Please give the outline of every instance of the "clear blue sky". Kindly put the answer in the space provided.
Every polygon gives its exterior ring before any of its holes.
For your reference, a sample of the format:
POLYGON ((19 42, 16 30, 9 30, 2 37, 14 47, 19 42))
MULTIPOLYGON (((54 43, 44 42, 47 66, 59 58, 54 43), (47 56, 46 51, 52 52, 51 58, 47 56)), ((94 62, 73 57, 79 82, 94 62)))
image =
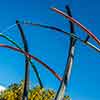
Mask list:
MULTIPOLYGON (((68 21, 59 15, 55 13, 49 9, 50 7, 54 6, 64 11, 65 4, 69 4, 68 3, 69 0, 0 0, 0 30, 1 32, 8 27, 13 24, 15 24, 16 19, 23 20, 30 20, 33 22, 52 25, 59 27, 66 30, 67 31, 69 31, 69 26, 68 21)), ((100 54, 98 54, 94 51, 88 47, 82 44, 77 41, 76 45, 75 56, 71 77, 68 88, 68 94, 71 96, 72 100, 99 100, 100 98, 100 54)), ((69 37, 54 31, 46 30, 40 28, 28 26, 23 26, 29 45, 30 51, 30 53, 36 56, 42 60, 49 65, 61 76, 63 76, 63 72, 65 67, 67 55, 68 46, 69 42, 69 37)), ((18 82, 23 79, 24 79, 24 56, 19 53, 6 49, 2 48, 0 48, 0 84, 1 84, 7 87, 9 85, 14 82, 18 82)), ((75 18, 82 23, 89 29, 100 39, 100 29, 99 25, 100 21, 100 1, 98 0, 72 0, 71 4, 70 5, 72 9, 74 19, 75 18)), ((48 88, 52 88, 55 90, 57 90, 59 86, 60 82, 49 72, 42 66, 36 62, 34 61, 33 61, 37 68, 40 73, 43 82, 45 87, 48 88)), ((10 36, 17 42, 22 46, 20 35, 17 28, 16 27, 9 31, 10 32, 4 33, 10 36)), ((32 69, 30 69, 30 82, 31 86, 38 84, 38 82, 34 73, 32 69)), ((85 38, 86 34, 77 27, 74 28, 76 28, 76 32, 81 38, 85 38)), ((0 43, 5 43, 10 44, 5 39, 1 38, 0 39, 0 43)), ((95 43, 91 38, 90 40, 91 42, 95 44, 95 43)))

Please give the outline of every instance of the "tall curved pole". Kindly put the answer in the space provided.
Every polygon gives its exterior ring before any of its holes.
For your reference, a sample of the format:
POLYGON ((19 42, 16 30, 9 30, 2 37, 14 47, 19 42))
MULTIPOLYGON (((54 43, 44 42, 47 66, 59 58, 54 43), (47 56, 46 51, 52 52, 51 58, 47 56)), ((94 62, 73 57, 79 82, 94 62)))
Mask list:
MULTIPOLYGON (((55 100, 63 100, 65 92, 66 87, 67 89, 69 79, 70 77, 72 67, 74 58, 74 52, 75 48, 76 38, 75 40, 72 36, 70 39, 69 51, 68 54, 67 62, 64 73, 62 82, 61 83, 55 98, 55 100)), ((74 34, 75 30, 74 32, 74 24, 70 21, 69 20, 70 26, 70 32, 74 34)), ((72 17, 71 11, 69 7, 70 6, 66 6, 67 11, 68 15, 72 17)))
POLYGON ((0 44, 0 47, 11 49, 11 50, 19 52, 23 54, 28 57, 28 58, 33 59, 42 65, 52 73, 57 79, 61 81, 63 79, 51 68, 50 67, 50 66, 46 64, 42 61, 36 57, 26 52, 25 51, 15 47, 4 44, 0 44))
MULTIPOLYGON (((28 100, 28 96, 29 84, 29 60, 30 60, 26 55, 25 57, 25 77, 24 88, 22 100, 28 100)), ((29 53, 27 52, 29 52, 28 47, 27 41, 22 28, 21 25, 20 25, 18 20, 16 20, 16 23, 20 32, 20 33, 24 47, 25 52, 29 53)))
POLYGON ((90 31, 84 26, 79 22, 72 17, 71 17, 67 14, 63 12, 62 11, 57 9, 58 8, 51 8, 52 10, 63 16, 69 20, 73 23, 74 23, 80 27, 82 29, 92 38, 98 43, 99 46, 100 44, 100 40, 90 31))
MULTIPOLYGON (((29 61, 35 73, 39 83, 40 87, 43 88, 43 85, 38 72, 35 66, 31 60, 31 58, 29 61)), ((9 41, 10 42, 18 48, 22 50, 22 48, 13 40, 9 37, 1 33, 0 32, 0 37, 2 37, 9 41)))

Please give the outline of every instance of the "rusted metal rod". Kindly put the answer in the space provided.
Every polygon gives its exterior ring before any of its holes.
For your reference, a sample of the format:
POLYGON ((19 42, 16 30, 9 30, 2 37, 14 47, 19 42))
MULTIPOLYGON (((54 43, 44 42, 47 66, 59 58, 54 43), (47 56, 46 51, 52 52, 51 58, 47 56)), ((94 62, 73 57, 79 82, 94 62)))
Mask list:
POLYGON ((73 23, 74 23, 80 27, 82 29, 93 39, 97 42, 100 47, 100 40, 89 30, 83 25, 72 17, 67 14, 56 8, 51 8, 52 10, 63 16, 69 20, 73 23))

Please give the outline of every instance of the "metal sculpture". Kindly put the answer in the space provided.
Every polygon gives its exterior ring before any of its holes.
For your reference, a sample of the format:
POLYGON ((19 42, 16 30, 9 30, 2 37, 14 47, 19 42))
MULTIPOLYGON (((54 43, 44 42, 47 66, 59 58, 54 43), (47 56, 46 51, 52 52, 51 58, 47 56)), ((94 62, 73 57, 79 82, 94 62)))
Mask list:
POLYGON ((0 37, 3 37, 4 38, 13 44, 14 44, 15 47, 10 46, 5 44, 0 44, 0 47, 2 47, 10 49, 21 53, 24 54, 25 58, 25 79, 24 90, 22 100, 28 100, 28 96, 29 82, 29 64, 31 64, 38 79, 39 83, 41 87, 42 88, 43 88, 43 84, 40 77, 38 72, 35 66, 32 61, 32 59, 33 59, 44 66, 47 69, 58 79, 61 83, 56 96, 55 99, 56 100, 63 100, 64 96, 65 90, 67 87, 71 72, 73 62, 74 58, 74 54, 75 46, 76 41, 79 41, 84 44, 88 46, 94 50, 99 54, 100 54, 100 48, 97 47, 88 41, 89 39, 90 38, 91 38, 96 41, 99 46, 100 44, 100 40, 90 31, 84 26, 72 17, 71 11, 69 7, 70 6, 66 6, 67 13, 65 13, 61 11, 56 8, 51 8, 51 9, 59 14, 60 14, 69 20, 70 26, 70 33, 67 32, 61 29, 54 26, 50 26, 41 24, 34 23, 26 21, 18 21, 17 19, 16 24, 13 25, 8 28, 6 28, 8 29, 2 32, 5 33, 9 30, 16 26, 18 27, 23 43, 24 47, 24 49, 23 49, 13 40, 7 36, 1 33, 0 32, 0 37), (63 78, 62 78, 52 69, 45 63, 36 57, 30 54, 29 51, 29 50, 26 37, 22 28, 21 25, 30 25, 45 28, 43 29, 48 29, 62 33, 66 36, 66 35, 70 36, 70 44, 69 48, 67 61, 64 73, 63 78), (76 35, 75 36, 74 27, 75 24, 79 26, 83 30, 87 33, 87 36, 85 40, 80 38, 80 37, 76 35))

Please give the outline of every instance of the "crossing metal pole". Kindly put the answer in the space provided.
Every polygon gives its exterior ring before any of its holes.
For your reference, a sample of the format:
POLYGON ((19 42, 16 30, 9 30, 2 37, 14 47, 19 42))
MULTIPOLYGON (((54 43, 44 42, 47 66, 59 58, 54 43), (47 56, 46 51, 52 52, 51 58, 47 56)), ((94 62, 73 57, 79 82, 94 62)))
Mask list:
MULTIPOLYGON (((63 100, 66 87, 68 86, 68 82, 70 77, 72 66, 74 58, 74 52, 75 48, 76 38, 75 40, 72 36, 70 39, 69 51, 68 54, 67 63, 65 69, 64 76, 63 74, 63 79, 58 90, 57 94, 55 98, 55 100, 63 100)), ((70 21, 69 20, 70 26, 70 32, 73 33, 74 33, 74 26, 72 22, 70 21)), ((66 7, 66 8, 68 15, 72 17, 70 8, 67 6, 66 7)))
MULTIPOLYGON (((24 88, 22 100, 28 100, 28 96, 29 82, 29 59, 26 55, 25 60, 25 79, 24 88)), ((28 54, 28 48, 27 41, 24 34, 23 30, 18 20, 16 21, 16 25, 17 25, 21 35, 24 46, 25 53, 26 51, 28 54)))

